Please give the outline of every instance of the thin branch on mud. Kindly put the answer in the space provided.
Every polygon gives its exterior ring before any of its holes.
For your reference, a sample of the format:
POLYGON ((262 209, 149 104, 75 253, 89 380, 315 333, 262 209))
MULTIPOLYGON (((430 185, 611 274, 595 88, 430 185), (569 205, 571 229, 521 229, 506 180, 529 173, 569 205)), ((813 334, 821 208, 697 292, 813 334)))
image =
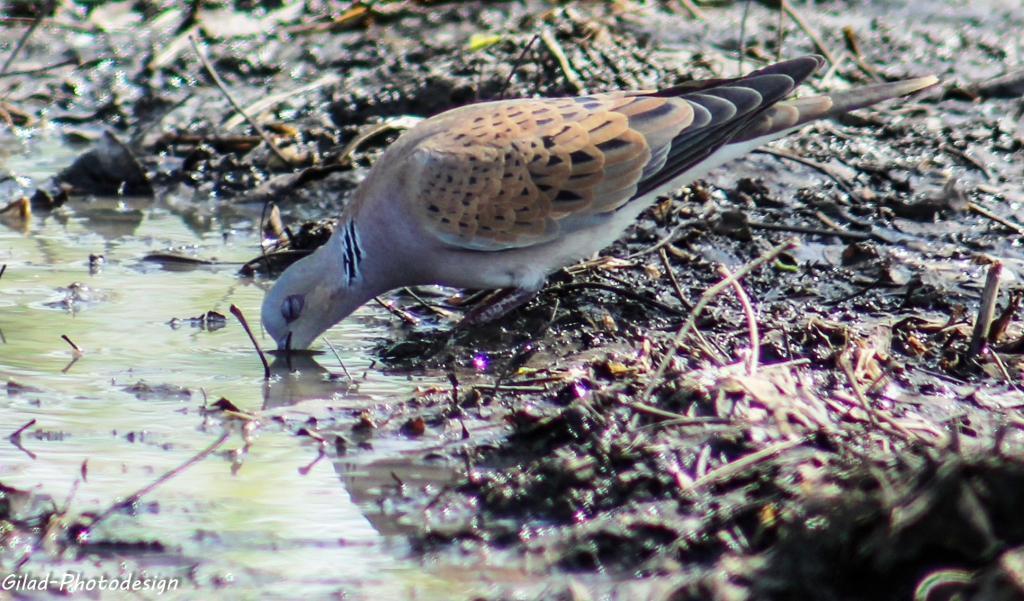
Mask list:
POLYGON ((277 158, 285 165, 293 165, 292 161, 283 154, 281 150, 255 119, 251 117, 233 96, 202 50, 195 36, 190 34, 189 40, 195 53, 214 82, 238 113, 242 115, 264 141, 277 158))
POLYGON ((808 35, 818 51, 822 54, 832 66, 837 62, 834 56, 821 40, 817 34, 796 10, 792 6, 787 0, 781 0, 783 9, 804 32, 808 35))
POLYGON ((677 0, 677 4, 687 12, 693 19, 702 21, 707 19, 692 0, 677 0))
MULTIPOLYGON (((744 310, 747 321, 750 344, 750 355, 747 361, 747 369, 748 375, 756 375, 760 354, 758 325, 755 311, 746 292, 738 281, 734 281, 732 286, 740 303, 744 310)), ((732 272, 724 265, 719 265, 719 271, 722 276, 726 278, 732 276, 732 272)))
POLYGON ((260 358, 264 368, 265 379, 269 380, 271 376, 271 372, 269 364, 264 353, 260 347, 247 321, 239 308, 233 304, 229 308, 230 312, 239 320, 254 346, 260 358))
POLYGON ((436 305, 425 300, 409 287, 403 287, 403 292, 407 294, 423 306, 423 307, 439 316, 446 318, 449 318, 453 316, 453 312, 447 310, 437 306, 436 305))
POLYGON ((715 424, 729 423, 732 421, 727 418, 707 416, 697 417, 692 417, 664 410, 654 406, 642 403, 631 403, 630 408, 638 412, 668 420, 654 425, 692 425, 715 424))
POLYGON ((28 75, 34 75, 69 66, 73 66, 77 67, 79 65, 79 61, 75 59, 66 59, 52 64, 34 68, 15 71, 6 71, 0 72, 0 78, 28 75))
POLYGON ((675 292, 683 307, 690 308, 691 306, 685 297, 679 282, 670 263, 664 248, 659 248, 658 250, 660 258, 675 292))
POLYGON ((6 73, 10 66, 20 53, 27 41, 36 30, 50 12, 52 12, 56 4, 56 0, 48 0, 43 7, 40 8, 40 12, 29 27, 18 41, 11 53, 0 69, 0 76, 6 73))
POLYGON ((855 241, 866 241, 874 239, 873 235, 863 232, 857 232, 839 229, 828 229, 799 226, 783 224, 778 224, 748 221, 747 225, 754 229, 758 229, 815 235, 834 236, 843 239, 855 241))
POLYGON ((897 363, 890 358, 890 360, 884 363, 879 373, 868 385, 864 390, 865 395, 872 395, 875 391, 886 379, 890 375, 891 375, 897 363))
POLYGON ((7 264, 4 264, 0 265, 0 277, 1 279, 6 270, 7 266, 7 264))
POLYGON ((982 172, 986 179, 991 183, 995 178, 987 166, 976 158, 971 156, 965 152, 946 143, 939 144, 939 149, 945 152, 961 159, 982 172))
POLYGON ((564 284, 549 289, 550 292, 557 294, 578 289, 594 289, 606 291, 614 293, 629 299, 637 301, 657 308, 673 315, 684 316, 688 315, 687 311, 661 302, 624 288, 596 282, 578 282, 576 283, 564 284))
POLYGON ((23 432, 29 428, 37 423, 37 419, 32 419, 7 437, 10 440, 15 440, 19 438, 23 432))
POLYGON ((517 59, 513 64, 508 77, 504 83, 497 97, 500 100, 504 99, 505 94, 513 79, 516 71, 522 63, 527 53, 533 46, 539 37, 539 34, 535 34, 525 46, 517 59))
POLYGON ((541 39, 545 44, 549 51, 554 57, 558 63, 568 83, 575 88, 576 93, 582 91, 583 87, 579 76, 575 71, 561 46, 550 31, 546 29, 539 34, 541 39))
POLYGON ((997 353, 990 348, 985 349, 985 354, 991 357, 993 361, 996 365, 1005 381, 1014 389, 1018 388, 1014 382, 1004 363, 997 353))
POLYGON ((745 38, 746 26, 751 0, 747 0, 744 6, 744 10, 741 18, 739 38, 738 61, 738 71, 737 76, 740 77, 744 76, 743 70, 743 66, 746 53, 746 42, 745 38))
POLYGON ((550 389, 546 386, 529 386, 513 384, 502 384, 498 383, 493 385, 475 385, 471 387, 475 390, 485 392, 489 395, 487 398, 492 398, 498 392, 531 393, 547 393, 550 389))
POLYGON ((817 218, 828 227, 836 230, 843 231, 843 228, 835 221, 828 216, 823 213, 823 212, 819 210, 814 212, 814 216, 817 218))
POLYGON ((683 492, 693 492, 703 487, 721 483, 734 477, 757 464, 762 462, 790 449, 797 447, 807 441, 808 437, 800 437, 778 442, 758 451, 719 467, 696 479, 693 484, 683 492))
POLYGON ((696 339, 698 347, 701 351, 719 367, 723 367, 729 362, 726 357, 726 353, 717 345, 713 345, 711 340, 706 337, 703 332, 695 327, 692 331, 692 335, 696 339))
POLYGON ((641 250, 626 256, 622 260, 631 260, 659 250, 673 241, 675 237, 682 229, 691 224, 687 223, 682 223, 677 225, 665 236, 656 243, 641 250))
POLYGON ((80 539, 103 521, 118 511, 135 503, 143 496, 151 491, 161 484, 174 477, 192 465, 204 459, 211 454, 225 442, 231 433, 225 430, 218 439, 201 452, 171 470, 156 480, 125 499, 114 504, 94 519, 90 525, 80 533, 80 539))
POLYGON ((817 87, 820 89, 828 89, 831 85, 832 78, 836 76, 840 68, 845 60, 850 57, 849 53, 843 49, 836 58, 836 63, 832 64, 825 72, 822 76, 817 87))
MULTIPOLYGON (((850 382, 854 392, 854 398, 843 391, 836 391, 831 397, 840 400, 854 407, 860 406, 866 413, 866 417, 873 425, 890 434, 897 434, 907 441, 921 440, 942 447, 949 443, 945 434, 934 427, 930 428, 914 428, 917 430, 929 432, 934 438, 942 442, 936 443, 931 440, 915 434, 906 426, 884 411, 875 411, 868 403, 867 399, 849 368, 849 361, 839 361, 850 382)), ((850 412, 844 412, 839 408, 840 406, 828 397, 823 397, 823 401, 843 416, 850 412)))
POLYGON ((800 245, 800 241, 798 237, 793 237, 774 247, 753 261, 745 265, 731 276, 724 279, 704 292, 698 302, 690 313, 689 317, 670 342, 666 349, 665 355, 655 371, 639 400, 644 403, 648 403, 654 390, 659 384, 673 357, 678 346, 688 333, 695 328, 696 319, 713 298, 737 281, 743 278, 754 270, 774 260, 781 254, 800 245))
POLYGON ((864 61, 859 45, 852 27, 848 25, 844 27, 842 31, 848 52, 851 58, 857 66, 876 82, 883 82, 884 80, 877 71, 864 61))
POLYGON ((990 328, 993 318, 1000 287, 1000 278, 1003 266, 1001 261, 993 260, 989 266, 979 308, 979 313, 975 323, 974 328, 967 355, 968 360, 975 358, 987 341, 990 328))
POLYGON ((283 32, 293 35, 315 34, 329 31, 333 29, 339 29, 344 26, 357 19, 364 18, 371 14, 372 9, 365 6, 359 6, 358 3, 354 3, 353 8, 327 22, 322 22, 302 24, 284 28, 283 32))
POLYGON ((352 164, 352 155, 358 147, 371 138, 381 133, 390 129, 398 129, 393 122, 384 122, 370 125, 365 128, 345 146, 341 152, 337 157, 336 162, 343 165, 347 163, 352 164))
POLYGON ((1024 235, 1024 226, 1017 224, 997 215, 972 202, 967 205, 968 209, 982 216, 1008 228, 1016 232, 1016 233, 1024 235))
POLYGON ((860 403, 872 426, 877 428, 879 421, 874 410, 859 383, 852 367, 849 355, 853 352, 848 349, 840 353, 837 359, 838 365, 846 376, 855 396, 860 403))
MULTIPOLYGON (((42 23, 50 27, 88 34, 98 34, 97 28, 91 24, 85 24, 75 23, 53 19, 44 19, 42 23)), ((39 18, 0 16, 0 24, 19 24, 17 23, 31 24, 39 18)))
POLYGON ((393 315, 412 325, 418 325, 420 321, 418 318, 405 311, 394 306, 393 302, 386 302, 379 297, 374 297, 374 300, 381 306, 393 315))
MULTIPOLYGON (((257 114, 287 99, 307 93, 328 85, 339 83, 341 79, 337 74, 328 74, 308 84, 281 93, 268 95, 252 103, 245 108, 247 114, 257 114)), ((226 130, 230 130, 247 120, 246 114, 239 113, 227 119, 222 126, 226 130)))
POLYGON ((846 181, 827 165, 821 163, 786 151, 770 147, 761 147, 752 152, 767 154, 777 157, 794 161, 817 170, 830 178, 848 195, 857 202, 863 202, 859 195, 855 193, 846 181))

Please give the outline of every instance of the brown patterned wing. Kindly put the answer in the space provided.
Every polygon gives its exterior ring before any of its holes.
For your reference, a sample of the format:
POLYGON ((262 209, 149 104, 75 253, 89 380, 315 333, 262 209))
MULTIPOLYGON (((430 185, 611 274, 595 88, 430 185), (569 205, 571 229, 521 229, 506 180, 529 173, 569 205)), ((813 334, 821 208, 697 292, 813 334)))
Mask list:
POLYGON ((608 213, 676 179, 728 143, 782 133, 811 119, 830 114, 836 108, 830 96, 780 102, 824 62, 820 57, 806 56, 767 67, 739 79, 693 82, 658 92, 618 92, 573 98, 503 101, 469 106, 426 120, 407 157, 409 199, 426 228, 448 244, 479 250, 497 250, 535 245, 594 223, 592 216, 608 213))
POLYGON ((422 140, 411 154, 410 167, 415 170, 412 188, 417 194, 414 202, 422 213, 426 227, 447 243, 472 249, 495 250, 538 244, 558 236, 567 217, 582 217, 615 209, 635 195, 639 181, 662 166, 672 138, 693 122, 694 112, 690 104, 675 98, 661 98, 623 92, 575 98, 507 101, 470 106, 440 117, 449 122, 437 133, 422 140))

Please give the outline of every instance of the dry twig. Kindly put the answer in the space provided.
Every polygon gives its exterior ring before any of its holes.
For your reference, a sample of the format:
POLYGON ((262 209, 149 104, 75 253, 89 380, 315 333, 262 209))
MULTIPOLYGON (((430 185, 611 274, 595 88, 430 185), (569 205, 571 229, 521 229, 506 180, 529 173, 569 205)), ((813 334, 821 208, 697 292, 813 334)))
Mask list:
POLYGON ((860 403, 872 426, 878 427, 878 420, 875 412, 864 392, 860 386, 851 364, 848 351, 843 351, 838 357, 837 362, 846 376, 855 396, 860 403))
POLYGON ((799 238, 793 237, 771 249, 753 261, 745 265, 731 276, 724 279, 704 292, 698 302, 690 313, 689 317, 670 342, 663 358, 654 373, 640 398, 640 402, 647 403, 671 362, 677 347, 689 332, 695 327, 696 319, 715 296, 756 269, 772 261, 781 254, 799 245, 799 238))
POLYGON ((679 231, 690 224, 686 223, 680 223, 673 228, 672 230, 656 243, 641 250, 626 256, 624 260, 631 260, 650 253, 658 251, 666 245, 672 242, 679 231))
POLYGON ((65 334, 60 337, 67 342, 72 348, 74 353, 79 355, 84 354, 84 350, 76 344, 65 334))
POLYGON ((997 215, 972 202, 967 205, 968 209, 984 217, 1002 225, 1014 231, 1019 234, 1024 234, 1024 226, 1017 224, 997 215))
POLYGON ((884 80, 875 69, 865 62, 862 55, 852 27, 850 26, 845 26, 842 31, 849 55, 856 65, 864 72, 876 82, 883 82, 884 80))
POLYGON ((121 501, 114 504, 94 519, 79 536, 80 539, 103 521, 122 509, 130 506, 137 502, 140 498, 160 485, 211 454, 227 440, 230 432, 226 429, 220 437, 204 450, 168 472, 153 482, 121 501))
POLYGON ((999 293, 1000 283, 1000 278, 1003 266, 999 260, 993 260, 989 266, 983 291, 978 316, 975 322, 974 328, 968 351, 967 358, 972 359, 977 356, 987 341, 999 293))
POLYGON ((840 229, 827 229, 799 226, 758 222, 747 222, 748 226, 754 229, 759 229, 815 235, 835 236, 842 239, 856 241, 864 241, 871 240, 875 237, 870 233, 849 231, 840 229))
POLYGON ((659 248, 658 250, 661 261, 669 277, 671 283, 676 293, 678 298, 683 306, 688 308, 691 304, 687 301, 670 263, 664 248, 659 248))
POLYGON ((374 297, 374 300, 387 311, 411 325, 418 325, 420 321, 418 318, 405 311, 394 306, 394 303, 390 301, 386 302, 379 297, 374 297))
POLYGON ((252 331, 240 309, 233 304, 229 308, 230 312, 239 320, 254 346, 259 356, 264 367, 265 379, 269 380, 271 375, 270 367, 265 355, 258 343, 252 331))
POLYGON ((800 163, 816 170, 831 178, 846 194, 856 201, 862 202, 862 199, 856 194, 845 180, 827 165, 789 152, 774 148, 768 147, 762 147, 752 152, 767 154, 800 163))
POLYGON ((339 364, 347 379, 352 381, 352 378, 346 367, 339 354, 335 348, 327 338, 326 336, 323 336, 323 340, 328 346, 331 350, 339 362, 339 364))
POLYGON ((545 44, 549 51, 554 57, 558 63, 568 83, 575 88, 575 91, 579 92, 583 90, 583 86, 578 74, 574 70, 564 51, 549 29, 541 30, 540 37, 545 44))
POLYGON ((706 17, 703 14, 692 0, 677 0, 677 3, 694 19, 703 21, 706 17))
POLYGON ((47 15, 52 12, 56 4, 56 0, 48 0, 45 5, 41 8, 39 13, 30 26, 18 41, 11 53, 0 69, 0 76, 6 73, 13 62, 19 54, 30 37, 44 20, 47 15))
POLYGON ((287 158, 276 144, 254 118, 249 115, 233 96, 202 50, 194 35, 190 35, 189 40, 195 53, 214 82, 238 113, 242 115, 264 141, 277 158, 285 165, 292 165, 291 159, 287 158))
POLYGON ((804 436, 778 442, 758 451, 719 467, 694 480, 693 484, 684 492, 695 491, 706 486, 723 482, 736 476, 755 465, 802 444, 807 440, 804 436))
POLYGON ((797 11, 791 6, 787 0, 781 0, 783 10, 787 13, 799 27, 810 37, 816 48, 826 59, 832 66, 837 62, 834 56, 831 52, 824 44, 816 33, 797 11))
MULTIPOLYGON (((312 82, 294 89, 264 97, 247 106, 246 110, 248 114, 257 114, 287 99, 318 89, 322 87, 340 82, 341 78, 335 74, 327 74, 312 82)), ((241 112, 228 118, 222 126, 225 130, 229 130, 241 124, 247 118, 241 112)))
POLYGON ((963 160, 983 173, 983 174, 990 183, 996 179, 987 166, 976 158, 971 156, 965 152, 946 143, 939 144, 939 149, 963 160))
MULTIPOLYGON (((747 361, 747 373, 752 376, 756 374, 760 354, 759 343, 759 336, 756 315, 748 296, 738 281, 733 281, 732 286, 745 313, 747 321, 750 344, 750 355, 747 361)), ((719 272, 723 277, 728 278, 732 276, 732 272, 724 265, 719 265, 719 272)))

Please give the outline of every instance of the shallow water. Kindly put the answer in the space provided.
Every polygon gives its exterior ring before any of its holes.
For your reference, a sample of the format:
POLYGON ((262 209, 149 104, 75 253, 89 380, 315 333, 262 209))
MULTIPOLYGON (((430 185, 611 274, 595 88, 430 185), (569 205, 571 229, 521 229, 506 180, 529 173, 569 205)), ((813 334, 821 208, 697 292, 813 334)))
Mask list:
MULTIPOLYGON (((18 445, 0 442, 0 483, 52 497, 59 508, 70 496, 69 515, 101 512, 209 446, 223 432, 220 422, 201 416, 204 394, 211 402, 222 396, 259 419, 248 450, 237 432, 215 453, 144 496, 134 511, 118 513, 93 532, 93 540, 147 543, 146 550, 117 547, 104 562, 91 557, 60 560, 38 551, 21 573, 59 578, 66 573, 113 577, 144 569, 153 578, 177 578, 183 596, 220 589, 233 598, 318 597, 344 593, 349 598, 448 599, 468 592, 460 576, 441 577, 402 557, 404 550, 392 525, 375 514, 377 481, 389 482, 401 451, 440 441, 440 435, 414 441, 383 439, 343 460, 317 460, 318 448, 277 425, 278 421, 344 415, 344 411, 407 398, 415 386, 434 382, 370 370, 371 340, 386 323, 375 307, 367 307, 329 334, 356 383, 345 380, 334 356, 320 356, 297 375, 280 368, 269 385, 247 335, 227 310, 235 303, 257 327, 262 286, 237 277, 237 263, 252 257, 258 244, 246 215, 216 215, 191 230, 187 198, 76 200, 48 215, 34 215, 27 223, 0 221, 0 263, 7 266, 0 283, 0 379, 24 386, 0 398, 0 433, 5 437, 34 419, 18 445), (143 259, 148 253, 182 247, 191 255, 229 264, 168 269, 143 259), (212 331, 184 324, 172 328, 171 319, 198 316, 211 310, 228 316, 226 326, 212 331), (104 256, 104 263, 90 270, 90 254, 104 256), (78 359, 63 334, 84 350, 78 359), (76 485, 86 463, 87 480, 76 485)), ((66 147, 54 132, 0 140, 6 168, 23 179, 5 181, 3 195, 8 200, 27 190, 72 160, 82 149, 66 147)), ((446 480, 451 472, 405 463, 406 477, 446 480)))

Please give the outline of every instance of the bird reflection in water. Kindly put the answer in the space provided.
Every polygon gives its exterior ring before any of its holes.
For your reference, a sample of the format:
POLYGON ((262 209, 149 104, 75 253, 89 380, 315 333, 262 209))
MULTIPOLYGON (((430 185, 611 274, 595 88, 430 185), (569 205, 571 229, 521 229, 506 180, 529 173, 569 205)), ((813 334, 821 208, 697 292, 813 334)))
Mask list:
MULTIPOLYGON (((309 400, 333 398, 337 395, 349 395, 357 390, 357 385, 344 373, 340 369, 336 372, 327 369, 317 361, 318 356, 330 357, 320 352, 297 351, 274 353, 274 359, 270 366, 271 378, 264 387, 264 397, 263 410, 279 407, 290 406, 309 400)), ((356 397, 351 400, 358 402, 362 398, 356 397)))

